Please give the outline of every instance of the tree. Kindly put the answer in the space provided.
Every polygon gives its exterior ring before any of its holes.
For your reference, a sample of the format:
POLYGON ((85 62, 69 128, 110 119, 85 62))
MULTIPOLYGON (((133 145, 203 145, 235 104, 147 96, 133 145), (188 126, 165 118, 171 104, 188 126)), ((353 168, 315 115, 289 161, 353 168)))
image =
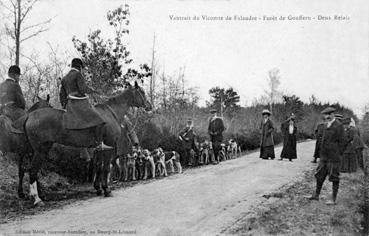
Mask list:
POLYGON ((209 103, 210 107, 220 110, 222 113, 226 113, 230 115, 237 111, 240 107, 239 103, 240 101, 240 97, 238 94, 232 87, 227 89, 221 88, 217 86, 217 87, 212 88, 208 91, 211 97, 211 102, 209 103))
POLYGON ((92 32, 88 36, 88 42, 83 42, 75 37, 72 40, 76 49, 81 53, 81 57, 86 67, 86 72, 85 76, 87 79, 89 84, 95 89, 105 94, 109 95, 113 93, 118 89, 123 87, 127 81, 134 79, 143 81, 144 78, 151 76, 151 68, 146 64, 139 65, 139 68, 132 68, 131 64, 130 53, 124 40, 124 39, 128 37, 129 31, 128 27, 130 14, 128 5, 125 5, 107 13, 107 19, 110 25, 114 28, 115 36, 113 40, 109 39, 106 40, 101 37, 101 30, 98 29, 92 32), (123 70, 125 68, 125 73, 123 70))
POLYGON ((291 96, 283 95, 284 106, 285 110, 284 114, 287 116, 291 115, 291 113, 294 113, 296 115, 296 119, 299 120, 301 120, 304 114, 304 112, 303 108, 304 104, 300 99, 300 98, 294 95, 291 96))
POLYGON ((279 74, 280 72, 278 68, 276 68, 269 70, 268 75, 269 75, 268 80, 268 82, 269 90, 265 90, 265 92, 267 96, 269 101, 270 111, 273 112, 273 104, 280 101, 281 95, 282 95, 278 88, 280 84, 280 76, 279 74))
POLYGON ((25 22, 26 18, 29 14, 34 6, 39 0, 8 0, 8 5, 2 1, 0 2, 0 6, 6 9, 7 14, 8 12, 8 17, 5 17, 5 30, 7 35, 14 41, 14 45, 9 47, 10 50, 15 53, 15 64, 18 65, 20 60, 21 43, 42 33, 48 30, 48 26, 52 19, 52 17, 42 22, 27 25, 25 22))

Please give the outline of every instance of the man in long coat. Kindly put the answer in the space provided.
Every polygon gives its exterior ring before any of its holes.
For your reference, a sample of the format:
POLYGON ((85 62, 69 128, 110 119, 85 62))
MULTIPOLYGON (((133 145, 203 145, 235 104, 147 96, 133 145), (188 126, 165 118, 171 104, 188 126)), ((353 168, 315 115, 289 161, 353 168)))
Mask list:
POLYGON ((342 124, 335 118, 333 112, 336 110, 330 106, 322 111, 322 115, 323 114, 327 122, 323 130, 323 134, 320 147, 320 160, 315 175, 317 183, 316 186, 316 190, 312 197, 308 198, 311 200, 319 200, 319 196, 324 182, 327 176, 329 177, 329 181, 332 182, 332 199, 326 202, 328 205, 332 205, 336 204, 336 200, 338 192, 340 179, 339 179, 341 163, 341 157, 345 148, 344 145, 344 129, 342 124))
POLYGON ((270 119, 271 112, 270 111, 265 109, 262 113, 263 119, 260 126, 261 137, 260 142, 260 158, 267 160, 269 158, 273 159, 275 158, 274 145, 273 133, 274 129, 274 125, 272 121, 270 119))
POLYGON ((19 83, 21 72, 19 66, 14 65, 9 68, 8 73, 8 78, 4 82, 0 84, 0 113, 7 116, 13 121, 14 121, 21 117, 25 114, 25 107, 26 103, 19 83))
POLYGON ((191 119, 187 119, 186 127, 179 133, 179 138, 182 142, 184 149, 184 159, 187 163, 188 167, 189 166, 195 165, 195 153, 197 149, 195 142, 196 142, 196 134, 193 129, 193 123, 191 119))
POLYGON ((219 152, 221 149, 221 144, 223 140, 223 132, 225 131, 225 127, 224 122, 222 117, 217 116, 217 110, 214 109, 210 111, 210 112, 215 115, 209 120, 208 132, 211 140, 215 158, 216 159, 211 161, 215 164, 219 163, 219 152))
POLYGON ((96 127, 96 134, 97 145, 99 149, 111 149, 113 148, 103 143, 103 134, 102 129, 104 124, 104 120, 96 110, 90 103, 88 98, 85 94, 92 94, 97 92, 87 86, 82 74, 81 71, 83 69, 83 65, 82 60, 78 58, 74 58, 71 63, 71 69, 67 75, 63 77, 61 82, 60 99, 61 104, 64 109, 66 109, 66 113, 63 118, 63 122, 64 128, 76 130, 89 128, 96 127))

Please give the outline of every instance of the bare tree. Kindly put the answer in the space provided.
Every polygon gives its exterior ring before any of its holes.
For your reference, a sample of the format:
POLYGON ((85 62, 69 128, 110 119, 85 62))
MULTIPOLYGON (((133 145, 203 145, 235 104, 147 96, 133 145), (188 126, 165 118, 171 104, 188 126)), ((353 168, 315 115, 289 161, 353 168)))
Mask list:
POLYGON ((48 30, 49 23, 51 22, 52 18, 48 18, 47 20, 40 22, 32 24, 26 24, 27 17, 31 11, 34 6, 39 0, 7 0, 7 3, 0 1, 0 6, 5 9, 7 13, 7 17, 4 18, 5 22, 5 29, 6 33, 14 42, 13 46, 10 46, 12 50, 15 54, 15 64, 19 65, 20 52, 21 48, 21 43, 42 33, 48 30))
POLYGON ((269 74, 268 82, 269 90, 267 90, 265 91, 269 99, 268 98, 269 102, 270 110, 272 113, 273 108, 273 104, 277 102, 281 99, 282 94, 278 89, 278 88, 280 84, 280 72, 278 68, 274 68, 270 70, 269 69, 268 76, 269 74))

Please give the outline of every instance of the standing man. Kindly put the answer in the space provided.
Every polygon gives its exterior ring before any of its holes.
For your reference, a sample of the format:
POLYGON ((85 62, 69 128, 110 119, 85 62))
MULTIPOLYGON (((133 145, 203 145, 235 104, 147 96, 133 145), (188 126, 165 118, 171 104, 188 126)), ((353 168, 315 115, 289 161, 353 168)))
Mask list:
POLYGON ((260 149, 260 158, 267 160, 269 159, 267 158, 275 159, 274 144, 273 135, 274 127, 273 123, 270 119, 271 112, 266 109, 262 111, 262 113, 263 119, 260 126, 261 137, 260 144, 261 148, 260 149))
POLYGON ((66 129, 71 129, 75 130, 95 127, 96 144, 98 149, 111 149, 114 148, 103 143, 103 134, 102 130, 105 123, 103 119, 94 107, 90 103, 86 94, 92 94, 98 92, 87 86, 82 74, 83 65, 82 60, 78 58, 74 58, 71 63, 71 69, 67 75, 62 78, 60 94, 60 101, 63 108, 66 109, 66 113, 64 117, 63 124, 66 129))
POLYGON ((26 103, 20 86, 19 81, 21 73, 20 68, 16 65, 12 65, 8 71, 8 78, 4 82, 0 84, 0 113, 8 117, 13 121, 14 121, 26 114, 25 113, 25 107, 26 103))
POLYGON ((185 160, 188 164, 188 166, 196 165, 195 164, 195 152, 197 148, 196 147, 195 141, 196 139, 196 134, 193 129, 193 123, 191 119, 188 119, 184 130, 180 132, 179 137, 179 138, 182 142, 185 150, 185 160))
POLYGON ((341 161, 341 157, 344 150, 344 130, 343 126, 335 117, 333 113, 336 110, 330 106, 322 111, 323 116, 327 122, 324 126, 322 138, 320 148, 320 160, 315 175, 317 183, 315 193, 308 199, 313 200, 319 200, 319 196, 324 182, 327 176, 332 183, 332 199, 326 202, 327 205, 335 205, 339 187, 339 178, 341 161))
POLYGON ((213 164, 218 164, 219 162, 219 152, 221 149, 221 144, 223 140, 223 134, 222 134, 225 130, 225 126, 222 117, 217 116, 217 110, 213 109, 209 112, 214 115, 209 121, 208 132, 211 140, 215 158, 215 160, 211 160, 213 164))

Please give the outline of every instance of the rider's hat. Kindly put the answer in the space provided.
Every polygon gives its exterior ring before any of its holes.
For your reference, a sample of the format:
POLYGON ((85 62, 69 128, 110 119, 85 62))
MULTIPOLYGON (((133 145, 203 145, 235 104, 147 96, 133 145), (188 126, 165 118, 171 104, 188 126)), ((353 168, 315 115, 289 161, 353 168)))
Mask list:
POLYGON ((84 67, 82 60, 79 58, 75 58, 73 59, 72 59, 71 63, 71 67, 73 68, 80 69, 84 67))
POLYGON ((20 70, 19 66, 15 65, 14 65, 10 66, 10 67, 8 71, 9 74, 15 74, 19 75, 21 74, 21 70, 20 70))

